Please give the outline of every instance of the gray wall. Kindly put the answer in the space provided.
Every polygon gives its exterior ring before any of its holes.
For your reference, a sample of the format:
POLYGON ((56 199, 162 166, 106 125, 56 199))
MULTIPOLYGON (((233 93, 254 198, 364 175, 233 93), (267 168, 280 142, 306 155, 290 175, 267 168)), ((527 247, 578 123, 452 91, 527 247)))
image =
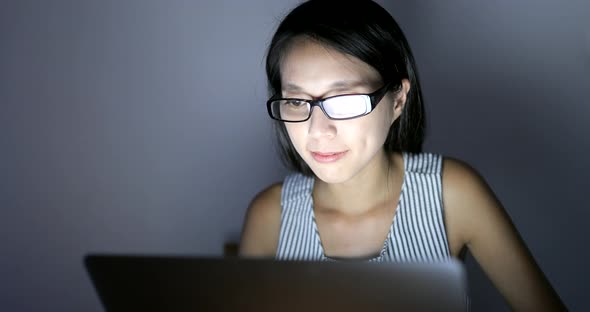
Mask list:
MULTIPOLYGON (((100 311, 100 306, 81 264, 82 256, 89 252, 109 252, 221 255, 223 243, 238 239, 246 204, 257 191, 286 174, 274 154, 270 124, 263 103, 266 97, 263 63, 264 50, 278 21, 297 1, 64 1, 13 1, 0 2, 0 259, 0 309, 10 311, 100 311)), ((545 272, 572 310, 590 310, 585 298, 589 256, 584 242, 589 233, 586 220, 590 215, 583 192, 590 169, 584 153, 589 150, 588 95, 590 64, 590 8, 586 1, 527 1, 512 2, 434 1, 380 1, 397 18, 412 44, 420 69, 430 120, 430 133, 425 149, 464 159, 479 169, 496 192, 545 272)), ((504 303, 470 258, 468 263, 474 310, 505 310, 504 303)))

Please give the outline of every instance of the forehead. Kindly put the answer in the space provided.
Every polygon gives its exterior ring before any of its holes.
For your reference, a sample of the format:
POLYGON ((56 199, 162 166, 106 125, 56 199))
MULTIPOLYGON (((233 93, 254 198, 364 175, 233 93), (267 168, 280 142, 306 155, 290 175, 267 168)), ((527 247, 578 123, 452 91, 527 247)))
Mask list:
POLYGON ((344 87, 348 84, 352 84, 370 86, 378 85, 381 79, 379 73, 370 65, 351 55, 345 54, 334 49, 328 46, 309 39, 297 38, 291 43, 281 61, 281 83, 283 87, 288 86, 297 86, 301 88, 308 89, 321 88, 322 86, 333 85, 344 87))

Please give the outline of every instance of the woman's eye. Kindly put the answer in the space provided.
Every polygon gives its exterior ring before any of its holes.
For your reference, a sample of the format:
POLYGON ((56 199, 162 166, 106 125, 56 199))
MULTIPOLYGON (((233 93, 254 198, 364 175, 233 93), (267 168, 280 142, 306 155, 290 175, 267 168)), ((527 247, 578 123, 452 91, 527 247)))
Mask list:
POLYGON ((286 105, 296 107, 304 106, 306 102, 294 100, 287 100, 285 103, 286 105))

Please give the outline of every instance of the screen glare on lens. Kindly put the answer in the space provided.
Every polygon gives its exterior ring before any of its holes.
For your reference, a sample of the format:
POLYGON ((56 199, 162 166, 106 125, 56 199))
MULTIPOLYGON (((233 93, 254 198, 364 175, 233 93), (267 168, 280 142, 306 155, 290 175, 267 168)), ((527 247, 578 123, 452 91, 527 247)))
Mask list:
POLYGON ((369 97, 365 95, 352 95, 348 96, 341 96, 328 99, 323 103, 325 111, 330 117, 335 118, 346 118, 353 117, 366 114, 371 111, 371 102, 369 97))

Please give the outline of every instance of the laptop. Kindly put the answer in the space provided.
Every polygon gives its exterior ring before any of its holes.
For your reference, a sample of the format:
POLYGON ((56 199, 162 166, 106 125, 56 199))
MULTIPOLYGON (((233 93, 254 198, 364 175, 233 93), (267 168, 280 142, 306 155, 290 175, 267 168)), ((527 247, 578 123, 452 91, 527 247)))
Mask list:
POLYGON ((466 291, 466 278, 462 264, 454 260, 438 263, 372 263, 356 261, 322 262, 278 261, 266 259, 212 258, 195 257, 120 255, 97 254, 85 256, 84 261, 99 297, 106 311, 335 311, 464 311, 468 309, 466 291))

